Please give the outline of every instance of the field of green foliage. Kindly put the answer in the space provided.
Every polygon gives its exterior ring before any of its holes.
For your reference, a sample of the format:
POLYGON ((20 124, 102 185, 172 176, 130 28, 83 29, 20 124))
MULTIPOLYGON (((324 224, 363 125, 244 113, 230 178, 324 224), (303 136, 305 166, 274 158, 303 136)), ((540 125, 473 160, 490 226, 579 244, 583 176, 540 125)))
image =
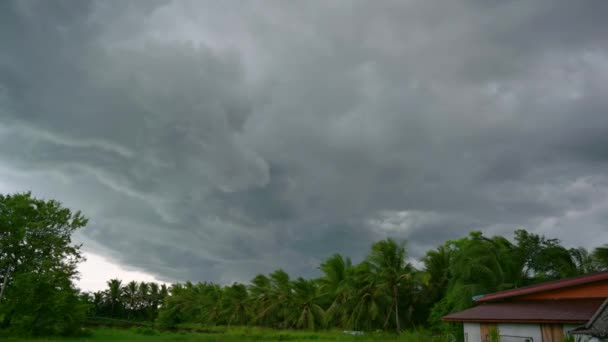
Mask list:
POLYGON ((206 333, 176 332, 160 331, 148 328, 115 329, 107 328, 95 328, 87 331, 87 337, 57 338, 9 338, 4 341, 10 342, 33 341, 72 341, 76 342, 85 341, 95 342, 110 341, 150 341, 154 342, 175 341, 200 341, 204 342, 221 341, 335 341, 414 341, 447 342, 448 338, 434 337, 424 332, 405 332, 399 336, 385 333, 370 333, 360 336, 355 336, 336 331, 307 332, 303 331, 277 330, 262 328, 232 328, 222 331, 206 333))

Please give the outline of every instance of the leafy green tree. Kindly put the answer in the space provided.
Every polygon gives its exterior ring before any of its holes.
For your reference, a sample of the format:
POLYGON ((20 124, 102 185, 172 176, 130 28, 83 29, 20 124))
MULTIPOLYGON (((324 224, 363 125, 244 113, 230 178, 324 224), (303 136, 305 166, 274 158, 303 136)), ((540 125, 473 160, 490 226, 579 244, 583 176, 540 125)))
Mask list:
POLYGON ((549 239, 543 236, 532 233, 522 229, 515 230, 515 239, 516 245, 515 250, 511 258, 521 265, 522 283, 526 284, 551 280, 577 275, 579 272, 576 262, 573 258, 572 250, 569 250, 560 245, 559 239, 549 239))
POLYGON ((81 309, 78 291, 73 286, 71 280, 75 277, 77 264, 82 260, 80 246, 72 244, 71 236, 74 231, 86 225, 87 221, 79 212, 73 212, 54 200, 43 200, 32 197, 31 192, 11 195, 0 195, 0 314, 3 318, 2 327, 10 326, 12 330, 18 333, 43 334, 49 333, 66 334, 74 333, 84 319, 87 310, 81 309))

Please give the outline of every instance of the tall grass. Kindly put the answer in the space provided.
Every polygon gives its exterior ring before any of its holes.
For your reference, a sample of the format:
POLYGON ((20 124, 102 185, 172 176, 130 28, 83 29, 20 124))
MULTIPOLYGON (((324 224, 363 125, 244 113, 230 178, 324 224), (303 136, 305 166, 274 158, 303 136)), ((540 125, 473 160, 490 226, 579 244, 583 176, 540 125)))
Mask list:
POLYGON ((66 341, 81 341, 94 342, 117 341, 149 341, 153 342, 176 341, 226 342, 247 341, 347 341, 411 341, 446 342, 450 341, 447 337, 433 336, 425 331, 409 331, 399 335, 380 332, 372 333, 356 336, 345 334, 341 331, 307 331, 277 330, 253 327, 238 327, 224 328, 224 330, 212 333, 175 332, 161 331, 146 327, 138 327, 129 329, 101 328, 91 329, 91 336, 82 338, 56 339, 51 338, 45 339, 32 339, 10 338, 6 340, 10 342, 33 341, 45 342, 66 341))

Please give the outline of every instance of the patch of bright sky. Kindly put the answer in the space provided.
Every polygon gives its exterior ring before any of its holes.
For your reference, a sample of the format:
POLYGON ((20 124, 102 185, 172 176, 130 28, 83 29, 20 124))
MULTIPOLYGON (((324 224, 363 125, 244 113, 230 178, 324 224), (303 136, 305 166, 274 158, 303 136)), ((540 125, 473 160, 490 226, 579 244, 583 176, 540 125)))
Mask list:
POLYGON ((83 291, 101 291, 107 288, 106 281, 116 278, 122 280, 123 284, 133 281, 156 282, 160 284, 165 283, 157 279, 152 275, 139 271, 128 270, 116 264, 101 256, 87 252, 83 253, 87 260, 81 263, 78 268, 80 275, 80 279, 76 281, 76 286, 83 291))

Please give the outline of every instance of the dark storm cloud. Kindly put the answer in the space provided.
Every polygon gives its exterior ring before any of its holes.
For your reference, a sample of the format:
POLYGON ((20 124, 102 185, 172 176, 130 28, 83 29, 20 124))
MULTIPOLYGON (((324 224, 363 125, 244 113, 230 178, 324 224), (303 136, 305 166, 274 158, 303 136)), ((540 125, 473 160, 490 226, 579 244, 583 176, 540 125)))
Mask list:
POLYGON ((446 239, 458 237, 475 228, 501 234, 521 226, 564 239, 568 244, 598 244, 592 237, 606 232, 602 222, 608 214, 608 139, 608 101, 604 94, 608 82, 607 5, 604 1, 456 1, 440 4, 424 1, 265 2, 165 1, 3 1, 0 10, 0 163, 1 189, 34 191, 82 209, 93 219, 81 238, 89 247, 126 265, 141 268, 167 279, 217 280, 225 282, 250 279, 256 273, 283 267, 296 274, 311 275, 321 259, 339 251, 360 260, 372 241, 389 236, 408 239, 411 255, 416 256, 446 239))

